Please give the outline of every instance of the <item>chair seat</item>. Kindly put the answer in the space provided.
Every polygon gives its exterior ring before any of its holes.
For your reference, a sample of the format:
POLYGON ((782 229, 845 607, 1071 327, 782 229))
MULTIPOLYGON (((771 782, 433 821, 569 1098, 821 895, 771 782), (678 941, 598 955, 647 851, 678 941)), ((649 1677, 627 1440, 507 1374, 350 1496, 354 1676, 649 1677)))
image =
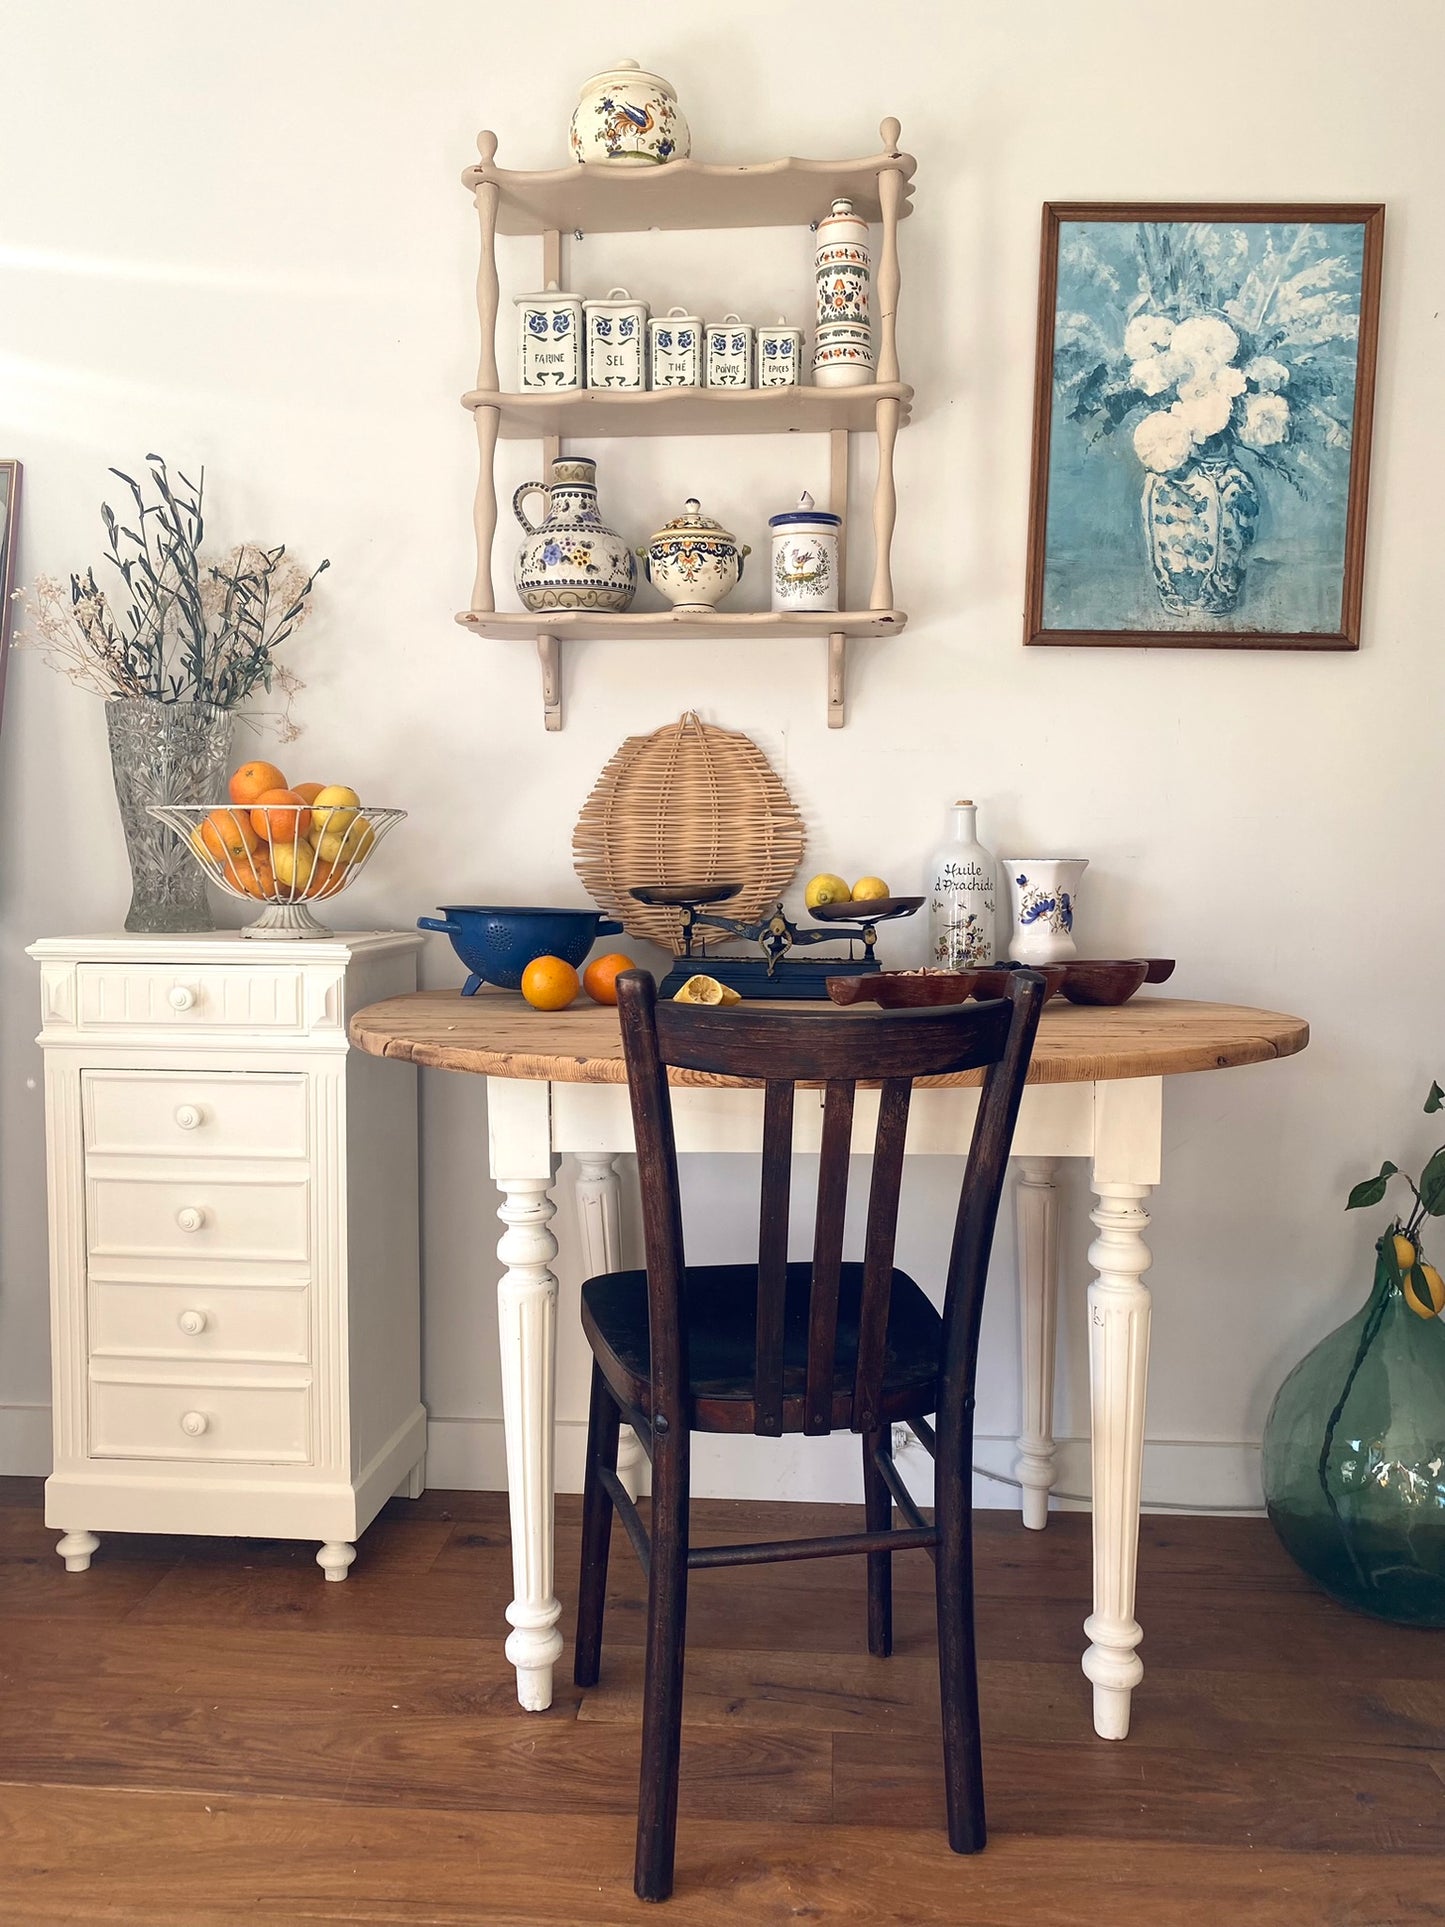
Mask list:
MULTIPOLYGON (((753 1432, 757 1270, 752 1264, 689 1267, 684 1287, 692 1429, 734 1433, 753 1432)), ((647 1276, 643 1268, 597 1275, 582 1286, 582 1325, 605 1378, 621 1398, 650 1418, 651 1387, 647 1276)), ((904 1271, 893 1269, 881 1414, 890 1421, 925 1415, 937 1410, 937 1377, 942 1335, 941 1315, 920 1288, 904 1271)), ((811 1263, 799 1262, 786 1267, 783 1432, 803 1432, 811 1263)), ((845 1262, 841 1271, 831 1426, 836 1429, 851 1428, 863 1265, 845 1262)))

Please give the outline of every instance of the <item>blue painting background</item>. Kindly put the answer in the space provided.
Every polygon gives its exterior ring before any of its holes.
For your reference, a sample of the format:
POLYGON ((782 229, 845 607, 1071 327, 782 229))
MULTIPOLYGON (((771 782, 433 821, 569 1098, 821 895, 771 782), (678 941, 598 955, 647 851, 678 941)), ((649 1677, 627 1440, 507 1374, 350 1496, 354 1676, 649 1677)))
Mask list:
MULTIPOLYGON (((1238 604, 1231 614, 1172 616, 1161 607, 1150 566, 1140 502, 1147 474, 1134 450, 1129 424, 1100 433, 1098 422, 1069 419, 1079 394, 1080 340, 1109 347, 1125 372, 1124 331, 1132 314, 1161 307, 1149 286, 1138 222, 1063 222, 1060 228, 1043 599, 1044 628, 1161 631, 1217 628, 1222 633, 1335 633, 1340 625, 1365 230, 1362 223, 1317 225, 1242 223, 1192 227, 1208 257, 1228 263, 1222 285, 1254 273, 1253 288, 1275 263, 1303 253, 1315 266, 1289 294, 1286 345, 1268 344, 1292 369, 1290 444, 1270 453, 1297 469, 1300 489, 1245 448, 1234 456, 1252 477, 1260 502, 1258 530, 1238 604), (1310 382, 1333 397, 1325 426, 1299 399, 1310 382), (1335 419, 1347 430, 1335 438, 1335 419)), ((1170 245, 1186 224, 1149 224, 1154 240, 1170 245)), ((1222 301, 1208 312, 1230 313, 1222 301)))

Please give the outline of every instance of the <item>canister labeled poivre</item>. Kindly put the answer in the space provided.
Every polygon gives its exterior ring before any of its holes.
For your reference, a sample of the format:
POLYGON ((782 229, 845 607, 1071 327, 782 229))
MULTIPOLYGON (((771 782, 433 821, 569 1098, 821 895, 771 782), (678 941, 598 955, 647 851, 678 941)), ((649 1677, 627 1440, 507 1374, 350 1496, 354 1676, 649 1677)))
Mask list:
POLYGON ((756 361, 757 386, 762 387, 797 385, 801 381, 802 331, 787 325, 781 315, 775 325, 759 328, 757 334, 756 361))
POLYGON ((587 386, 598 388, 643 389, 646 385, 646 328, 648 309, 646 302, 633 299, 625 288, 612 288, 604 298, 591 298, 584 302, 587 386))
POLYGON ((705 332, 706 385, 710 386, 747 387, 752 386, 752 366, 753 328, 751 324, 742 322, 736 314, 729 312, 720 323, 708 323, 705 332))
POLYGON ((583 384, 583 302, 579 296, 559 291, 554 282, 544 291, 515 297, 519 330, 519 386, 525 391, 581 388, 583 384))
POLYGON ((650 381, 653 388, 678 387, 698 387, 702 384, 703 324, 700 318, 674 306, 665 316, 654 316, 648 323, 650 354, 650 381))
POLYGON ((773 613, 831 610, 840 608, 842 587, 839 563, 841 517, 830 512, 817 510, 812 495, 804 490, 795 509, 769 518, 772 541, 771 590, 773 613))

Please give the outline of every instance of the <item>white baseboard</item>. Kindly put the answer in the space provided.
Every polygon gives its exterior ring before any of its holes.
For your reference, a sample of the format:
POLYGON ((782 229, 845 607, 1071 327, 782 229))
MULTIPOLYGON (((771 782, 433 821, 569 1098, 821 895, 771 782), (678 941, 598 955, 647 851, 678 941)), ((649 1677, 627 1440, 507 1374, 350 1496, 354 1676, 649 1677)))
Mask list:
MULTIPOLYGON (((695 1436, 692 1455, 694 1492, 698 1495, 807 1501, 850 1501, 857 1497, 859 1446, 850 1434, 819 1439, 776 1441, 752 1438, 695 1436)), ((1262 1508, 1257 1442, 1151 1440, 1145 1444, 1143 1500, 1193 1512, 1262 1508)), ((427 1484, 434 1489, 505 1490, 506 1484, 504 1437, 500 1417, 432 1417, 428 1426, 427 1484)), ((0 1475, 47 1476, 51 1468, 50 1407, 0 1403, 0 1475)), ((1090 1484, 1089 1441, 1078 1437, 1057 1441, 1057 1490, 1077 1497, 1054 1500, 1060 1510, 1086 1509, 1090 1484)), ((581 1419, 562 1419, 556 1429, 556 1489, 576 1493, 582 1486, 586 1425, 581 1419)), ((1011 1478, 1016 1450, 1012 1437, 980 1436, 975 1443, 975 1464, 1011 1478)), ((921 1447, 910 1441, 899 1451, 903 1471, 918 1501, 926 1505, 931 1499, 931 1464, 921 1447)), ((1010 1486, 976 1475, 973 1498, 978 1507, 1018 1509, 1018 1493, 1010 1486)))

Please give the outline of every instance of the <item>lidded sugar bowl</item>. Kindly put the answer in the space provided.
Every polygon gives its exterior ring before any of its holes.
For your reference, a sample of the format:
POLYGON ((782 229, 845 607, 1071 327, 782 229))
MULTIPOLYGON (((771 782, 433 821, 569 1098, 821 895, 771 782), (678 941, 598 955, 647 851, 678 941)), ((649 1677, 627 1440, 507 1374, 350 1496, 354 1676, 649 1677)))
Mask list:
POLYGON ((649 581, 673 604, 677 613, 706 613, 740 582, 744 559, 751 551, 713 518, 703 515, 697 498, 688 498, 682 515, 665 524, 638 553, 649 581))
POLYGON ((642 70, 636 60, 623 59, 584 82, 572 119, 569 140, 574 158, 580 163, 660 164, 690 156, 690 133, 672 85, 659 75, 642 70))

